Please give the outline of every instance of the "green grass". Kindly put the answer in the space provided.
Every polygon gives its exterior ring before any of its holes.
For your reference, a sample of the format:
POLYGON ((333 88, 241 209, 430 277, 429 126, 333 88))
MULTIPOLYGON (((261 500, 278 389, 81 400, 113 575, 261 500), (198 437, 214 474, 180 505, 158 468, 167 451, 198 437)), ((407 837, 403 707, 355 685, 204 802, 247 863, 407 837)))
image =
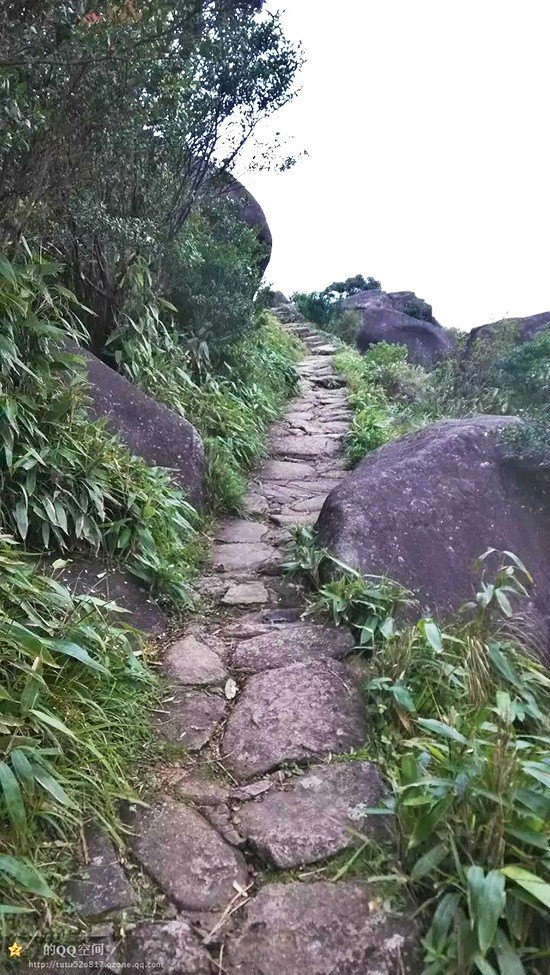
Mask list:
POLYGON ((18 922, 37 928, 48 924, 62 909, 61 889, 82 821, 93 820, 120 842, 119 801, 134 796, 134 775, 152 742, 149 715, 160 689, 144 660, 144 645, 122 619, 119 623, 99 599, 73 596, 61 585, 38 574, 32 561, 20 554, 7 537, 0 544, 0 838, 0 910, 12 933, 18 922))
POLYGON ((304 574, 313 588, 312 608, 352 628, 365 656, 366 673, 364 687, 369 728, 366 747, 338 760, 376 760, 391 788, 391 798, 381 807, 395 816, 397 845, 383 875, 396 874, 395 898, 404 892, 402 877, 423 918, 425 975, 545 975, 550 954, 548 931, 550 893, 550 673, 536 660, 520 610, 533 580, 514 554, 487 551, 476 568, 479 578, 476 597, 443 631, 435 620, 424 617, 414 626, 400 618, 408 595, 387 580, 361 577, 317 548, 314 534, 298 531, 287 562, 287 571, 304 574))
POLYGON ((206 456, 206 486, 209 509, 216 513, 239 511, 248 475, 265 455, 267 426, 279 416, 286 402, 297 391, 298 377, 295 364, 303 355, 303 347, 271 314, 261 312, 255 326, 245 337, 227 347, 223 366, 214 374, 206 363, 199 369, 174 335, 166 331, 157 334, 155 346, 147 353, 137 347, 135 341, 126 346, 126 358, 121 360, 131 380, 194 424, 203 440, 206 456))

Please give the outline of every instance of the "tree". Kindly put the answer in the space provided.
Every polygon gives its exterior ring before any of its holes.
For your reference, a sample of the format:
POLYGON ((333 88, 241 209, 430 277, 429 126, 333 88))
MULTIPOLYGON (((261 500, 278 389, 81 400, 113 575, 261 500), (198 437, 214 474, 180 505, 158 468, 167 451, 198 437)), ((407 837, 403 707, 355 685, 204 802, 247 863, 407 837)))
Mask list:
POLYGON ((381 286, 380 282, 371 277, 365 278, 361 273, 348 278, 344 281, 334 282, 322 291, 307 293, 295 293, 292 298, 301 313, 309 320, 320 326, 327 326, 335 321, 336 317, 340 315, 343 310, 339 304, 342 299, 366 290, 380 290, 381 286))
POLYGON ((194 208, 201 205, 214 173, 228 171, 245 144, 251 141, 258 124, 294 96, 294 81, 302 56, 285 40, 278 18, 262 14, 262 0, 87 0, 45 1, 11 0, 0 13, 0 68, 3 77, 0 104, 0 243, 14 250, 22 235, 46 248, 67 265, 69 284, 96 315, 91 324, 98 352, 113 328, 121 304, 128 267, 139 254, 150 262, 161 285, 165 283, 164 255, 177 238, 194 208))
POLYGON ((334 282, 322 292, 328 296, 334 295, 336 299, 343 298, 368 290, 380 290, 381 286, 380 282, 371 277, 365 279, 363 275, 359 274, 352 277, 348 277, 345 281, 334 282))

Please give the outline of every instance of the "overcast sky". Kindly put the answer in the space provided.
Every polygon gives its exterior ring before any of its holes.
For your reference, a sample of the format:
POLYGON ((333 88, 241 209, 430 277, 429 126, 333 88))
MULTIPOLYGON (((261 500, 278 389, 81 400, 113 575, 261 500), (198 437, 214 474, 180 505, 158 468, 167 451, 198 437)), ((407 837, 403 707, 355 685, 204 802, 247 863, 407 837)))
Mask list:
POLYGON ((550 138, 548 120, 550 3, 546 0, 359 0, 286 0, 286 5, 268 0, 270 10, 282 9, 287 36, 302 41, 308 61, 301 75, 302 91, 294 103, 280 112, 268 125, 290 137, 293 151, 306 150, 310 154, 287 173, 251 173, 244 179, 265 209, 274 237, 273 258, 266 277, 285 292, 321 289, 334 280, 359 272, 379 278, 385 290, 411 290, 432 303, 435 315, 443 325, 465 328, 504 317, 528 315, 550 309, 549 241, 550 223, 550 138))

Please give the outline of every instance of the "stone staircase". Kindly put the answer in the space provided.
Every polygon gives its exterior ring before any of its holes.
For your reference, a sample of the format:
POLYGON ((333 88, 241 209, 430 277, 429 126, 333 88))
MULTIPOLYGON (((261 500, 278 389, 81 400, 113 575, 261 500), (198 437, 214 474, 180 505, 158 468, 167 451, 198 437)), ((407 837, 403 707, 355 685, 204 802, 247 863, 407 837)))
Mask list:
MULTIPOLYGON (((381 799, 385 788, 376 766, 355 757, 368 735, 361 692, 362 671, 350 632, 304 617, 305 601, 301 587, 281 573, 290 525, 314 525, 326 496, 343 476, 347 465, 341 449, 350 421, 346 390, 332 367, 333 347, 306 325, 292 322, 288 328, 306 344, 309 354, 300 365, 301 391, 269 433, 269 456, 250 484, 245 501, 246 517, 230 519, 218 525, 211 567, 200 583, 205 612, 167 652, 161 666, 173 685, 157 718, 157 729, 175 755, 143 788, 143 801, 127 808, 130 853, 150 882, 155 910, 126 927, 125 943, 117 946, 109 934, 105 941, 105 972, 111 957, 131 971, 150 965, 163 975, 226 973, 230 975, 403 975, 416 969, 416 935, 414 923, 383 913, 376 892, 361 882, 332 881, 336 872, 329 859, 357 845, 357 832, 376 843, 388 841, 379 817, 364 814, 381 799)), ((96 898, 115 915, 134 901, 122 865, 108 852, 98 865, 91 861, 83 888, 73 892, 81 913, 94 914, 96 898)))

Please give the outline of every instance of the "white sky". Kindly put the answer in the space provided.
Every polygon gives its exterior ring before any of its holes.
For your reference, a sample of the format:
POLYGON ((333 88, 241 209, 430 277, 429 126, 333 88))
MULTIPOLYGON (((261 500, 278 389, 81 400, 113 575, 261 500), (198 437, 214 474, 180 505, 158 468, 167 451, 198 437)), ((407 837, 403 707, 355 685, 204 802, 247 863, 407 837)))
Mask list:
MULTIPOLYGON (((288 173, 250 173, 243 178, 265 210, 274 238, 273 256, 266 278, 284 291, 321 289, 334 280, 359 272, 377 277, 385 290, 411 290, 432 303, 440 323, 464 329, 503 317, 527 315, 550 309, 549 243, 550 221, 550 132, 548 122, 550 11, 548 0, 301 0, 287 0, 283 20, 288 37, 302 41, 308 61, 301 75, 302 90, 296 101, 273 118, 262 134, 264 139, 277 130, 293 139, 288 149, 310 153, 288 173)), ((285 1, 268 0, 268 9, 277 10, 285 1)))

